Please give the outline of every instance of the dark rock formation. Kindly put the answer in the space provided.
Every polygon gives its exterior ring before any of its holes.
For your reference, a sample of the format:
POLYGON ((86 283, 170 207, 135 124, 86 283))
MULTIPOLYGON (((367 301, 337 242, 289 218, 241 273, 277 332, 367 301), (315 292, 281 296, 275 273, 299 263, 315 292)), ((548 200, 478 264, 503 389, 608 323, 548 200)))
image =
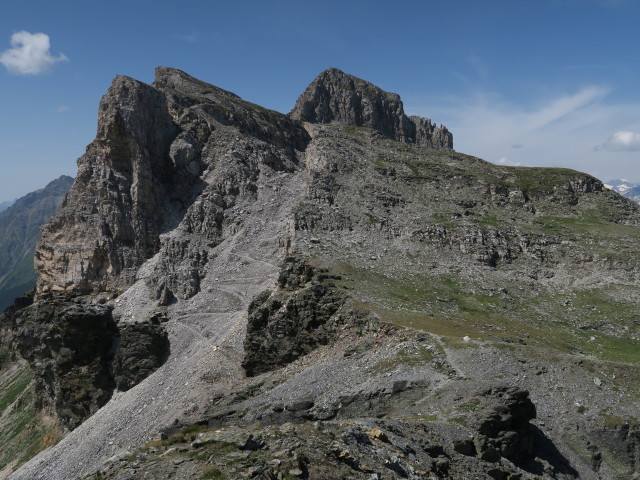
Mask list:
POLYGON ((496 461, 502 456, 516 463, 533 460, 535 451, 534 446, 534 432, 529 422, 536 417, 536 409, 529 397, 529 392, 510 386, 500 385, 481 390, 474 398, 475 411, 472 422, 479 435, 475 438, 477 453, 484 459, 490 461, 496 461))
POLYGON ((242 364, 248 375, 255 375, 289 363, 320 345, 329 343, 336 335, 336 327, 345 321, 344 316, 336 315, 347 299, 345 295, 337 290, 322 271, 318 272, 311 266, 291 256, 287 260, 279 279, 279 288, 276 292, 266 291, 259 295, 250 305, 245 343, 245 355, 242 364))
POLYGON ((18 298, 6 312, 11 328, 5 331, 7 343, 29 362, 36 375, 37 408, 57 418, 61 430, 72 430, 94 413, 110 399, 115 388, 126 390, 134 386, 163 364, 169 353, 169 343, 166 332, 160 323, 158 316, 143 322, 117 324, 111 316, 112 306, 95 303, 85 303, 82 299, 72 300, 60 295, 47 297, 45 302, 41 300, 34 304, 32 295, 18 298))
POLYGON ((0 312, 10 305, 14 298, 25 293, 35 285, 36 278, 33 266, 33 258, 36 245, 40 237, 40 228, 58 209, 62 203, 63 199, 73 182, 73 178, 66 176, 61 176, 42 189, 30 193, 19 199, 5 210, 0 212, 0 312))
POLYGON ((118 330, 111 316, 111 308, 105 305, 75 303, 64 299, 49 298, 46 303, 33 304, 21 310, 11 319, 13 323, 13 346, 30 364, 36 375, 37 407, 57 417, 59 427, 63 430, 72 430, 107 402, 111 396, 114 387, 110 367, 114 352, 114 338, 118 330))
POLYGON ((119 390, 127 390, 137 384, 162 365, 169 353, 169 342, 166 330, 159 323, 151 321, 131 323, 120 323, 118 327, 120 337, 117 350, 113 362, 113 374, 116 385, 119 390))
POLYGON ((314 80, 300 97, 290 115, 295 119, 312 123, 330 123, 334 122, 354 126, 366 126, 378 131, 384 136, 401 142, 414 143, 437 149, 453 149, 453 136, 444 126, 436 127, 429 119, 418 117, 409 117, 404 114, 402 102, 397 94, 386 92, 372 84, 334 68, 323 72, 314 80))

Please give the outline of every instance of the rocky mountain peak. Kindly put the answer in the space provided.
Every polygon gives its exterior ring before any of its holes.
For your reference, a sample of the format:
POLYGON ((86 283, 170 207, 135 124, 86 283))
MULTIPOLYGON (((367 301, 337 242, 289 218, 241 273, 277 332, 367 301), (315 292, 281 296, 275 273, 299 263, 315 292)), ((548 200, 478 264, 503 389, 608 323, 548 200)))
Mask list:
POLYGON ((370 83, 335 68, 331 68, 324 71, 311 83, 300 97, 290 115, 295 119, 312 123, 338 123, 353 126, 365 126, 375 129, 388 138, 407 143, 415 143, 438 149, 453 149, 453 135, 443 126, 437 127, 429 119, 418 117, 408 117, 404 112, 403 104, 399 95, 385 91, 370 83))
POLYGON ((64 207, 43 229, 42 241, 36 252, 35 261, 39 294, 58 291, 81 293, 106 291, 121 292, 134 282, 137 269, 161 249, 160 235, 174 229, 203 190, 221 200, 208 234, 213 235, 222 220, 222 210, 231 206, 238 195, 253 195, 255 179, 262 170, 291 170, 298 162, 296 151, 303 151, 310 138, 302 125, 288 116, 244 101, 237 95, 196 79, 177 69, 158 66, 154 83, 150 85, 125 76, 117 76, 100 102, 97 135, 78 162, 77 180, 64 207))

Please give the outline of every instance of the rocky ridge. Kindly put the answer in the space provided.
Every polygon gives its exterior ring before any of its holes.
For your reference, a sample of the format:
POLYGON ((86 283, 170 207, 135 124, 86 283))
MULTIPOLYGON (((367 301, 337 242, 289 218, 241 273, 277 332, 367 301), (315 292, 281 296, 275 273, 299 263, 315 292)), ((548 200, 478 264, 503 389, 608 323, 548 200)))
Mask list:
POLYGON ((608 190, 594 177, 570 170, 500 167, 451 150, 450 135, 426 122, 420 142, 397 97, 334 69, 321 74, 301 97, 290 116, 269 111, 173 69, 159 68, 152 86, 119 76, 101 102, 98 135, 79 162, 79 176, 64 206, 44 229, 36 260, 39 277, 37 295, 10 311, 12 345, 35 369, 39 408, 55 417, 63 439, 11 475, 11 479, 193 478, 632 478, 638 460, 634 421, 638 414, 637 306, 639 206, 608 190), (69 348, 86 329, 94 329, 95 347, 69 348))

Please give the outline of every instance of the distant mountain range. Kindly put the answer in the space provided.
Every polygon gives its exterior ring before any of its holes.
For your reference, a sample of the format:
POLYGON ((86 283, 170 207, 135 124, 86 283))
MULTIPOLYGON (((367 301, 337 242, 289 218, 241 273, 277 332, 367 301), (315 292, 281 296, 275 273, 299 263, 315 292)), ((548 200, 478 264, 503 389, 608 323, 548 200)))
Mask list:
POLYGON ((629 198, 639 203, 640 203, 640 183, 634 182, 630 180, 626 179, 614 179, 604 183, 606 187, 619 193, 624 196, 629 198))
POLYGON ((6 204, 11 204, 0 213, 0 312, 10 305, 15 297, 23 294, 34 286, 36 277, 33 266, 34 248, 40 236, 40 226, 52 216, 59 208, 65 195, 73 182, 73 178, 66 176, 62 176, 48 184, 45 188, 32 192, 12 202, 5 202, 0 205, 0 209, 6 204))
POLYGON ((1 212, 7 209, 14 204, 16 200, 11 200, 13 201, 8 201, 0 202, 0 212, 1 212))

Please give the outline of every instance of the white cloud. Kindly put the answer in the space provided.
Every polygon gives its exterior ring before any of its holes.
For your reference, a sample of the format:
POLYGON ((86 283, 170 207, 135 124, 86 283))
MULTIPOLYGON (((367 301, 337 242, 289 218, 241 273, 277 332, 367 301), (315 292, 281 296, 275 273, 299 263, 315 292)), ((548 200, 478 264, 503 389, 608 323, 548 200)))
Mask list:
POLYGON ((512 161, 506 157, 502 157, 497 160, 497 161, 493 162, 500 165, 509 166, 520 166, 521 164, 520 162, 516 162, 512 161))
POLYGON ((43 33, 37 33, 33 34, 25 31, 21 31, 12 35, 11 40, 11 48, 5 51, 0 54, 0 63, 5 66, 10 73, 25 75, 37 75, 46 72, 50 67, 56 63, 69 60, 63 53, 56 57, 52 56, 50 52, 50 43, 49 36, 43 33))
POLYGON ((617 131, 604 143, 600 146, 596 147, 596 150, 605 150, 619 152, 633 152, 640 151, 640 133, 636 133, 631 131, 617 131))
POLYGON ((59 113, 63 113, 69 110, 70 108, 70 107, 65 105, 61 105, 57 107, 56 110, 59 113))
POLYGON ((609 92, 607 88, 592 86, 583 89, 576 94, 568 96, 564 96, 553 100, 547 105, 533 112, 527 113, 522 116, 523 126, 528 130, 534 130, 548 125, 568 115, 569 115, 603 97, 609 92))

